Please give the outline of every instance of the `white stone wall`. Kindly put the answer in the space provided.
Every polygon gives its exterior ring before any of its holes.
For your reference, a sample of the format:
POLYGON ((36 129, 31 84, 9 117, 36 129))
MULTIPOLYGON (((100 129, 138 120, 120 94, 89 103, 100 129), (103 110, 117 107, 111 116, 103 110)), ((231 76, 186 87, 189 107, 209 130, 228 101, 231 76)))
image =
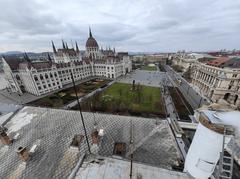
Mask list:
POLYGON ((91 56, 93 59, 101 59, 102 55, 101 56, 101 52, 100 52, 98 47, 86 47, 86 56, 89 57, 91 56))
POLYGON ((19 76, 19 73, 17 72, 13 72, 10 67, 4 59, 3 58, 3 63, 4 77, 8 84, 7 83, 7 88, 8 88, 13 92, 17 93, 22 94, 22 90, 20 88, 19 84, 21 80, 22 79, 18 80, 16 79, 16 75, 19 76))
MULTIPOLYGON (((39 70, 33 68, 29 69, 22 69, 18 72, 11 73, 11 68, 5 68, 10 70, 10 72, 7 71, 5 72, 7 76, 11 76, 7 78, 9 83, 17 84, 18 87, 14 87, 20 90, 19 85, 24 86, 25 91, 38 96, 60 89, 64 86, 72 82, 71 77, 71 73, 73 73, 74 78, 76 81, 87 78, 93 76, 97 76, 101 77, 102 76, 109 78, 116 78, 126 73, 126 71, 130 72, 132 69, 132 64, 129 58, 125 57, 122 61, 118 62, 112 61, 106 61, 106 63, 96 63, 92 62, 86 64, 84 60, 81 65, 75 65, 72 61, 68 67, 57 68, 54 64, 51 69, 47 69, 39 70), (18 83, 16 79, 9 78, 12 76, 17 76, 15 75, 19 75, 21 80, 18 83)), ((12 91, 17 92, 13 89, 12 91)))
POLYGON ((0 90, 4 89, 8 86, 8 82, 6 81, 4 75, 5 77, 4 73, 0 73, 0 90))

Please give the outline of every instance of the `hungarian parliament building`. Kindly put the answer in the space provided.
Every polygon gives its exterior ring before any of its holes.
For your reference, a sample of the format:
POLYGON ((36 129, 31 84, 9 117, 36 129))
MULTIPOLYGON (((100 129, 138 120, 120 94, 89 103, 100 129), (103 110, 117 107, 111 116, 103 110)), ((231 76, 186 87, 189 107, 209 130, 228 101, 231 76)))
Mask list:
POLYGON ((52 42, 53 54, 53 58, 49 55, 44 61, 35 61, 29 58, 27 54, 24 55, 24 58, 2 57, 5 78, 8 83, 8 89, 20 95, 26 92, 39 96, 62 88, 66 85, 72 83, 71 72, 76 81, 92 77, 97 77, 116 78, 129 72, 132 71, 132 63, 127 53, 123 52, 116 53, 115 49, 99 49, 99 46, 92 34, 91 29, 89 29, 89 36, 86 43, 85 54, 81 54, 77 43, 75 44, 75 48, 69 48, 67 43, 62 40, 62 48, 56 49, 54 42, 52 42))

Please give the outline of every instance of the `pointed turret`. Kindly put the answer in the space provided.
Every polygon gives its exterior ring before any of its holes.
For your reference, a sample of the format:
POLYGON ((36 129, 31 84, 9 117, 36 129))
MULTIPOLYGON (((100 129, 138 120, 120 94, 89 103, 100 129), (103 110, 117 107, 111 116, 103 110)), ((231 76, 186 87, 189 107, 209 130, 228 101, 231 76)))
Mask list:
POLYGON ((76 46, 76 52, 79 53, 80 52, 78 46, 77 42, 75 42, 76 46))
POLYGON ((24 55, 24 59, 28 62, 32 62, 31 61, 29 57, 25 51, 24 55))
POLYGON ((114 54, 116 53, 115 48, 115 46, 113 50, 114 54))
POLYGON ((67 48, 65 46, 65 44, 62 38, 62 41, 63 49, 67 48))
POLYGON ((48 53, 47 57, 48 55, 48 59, 51 63, 52 61, 52 59, 49 53, 48 53))
POLYGON ((92 37, 92 34, 90 26, 89 29, 89 37, 92 37))
POLYGON ((52 46, 54 54, 55 53, 57 53, 53 40, 52 42, 52 46))

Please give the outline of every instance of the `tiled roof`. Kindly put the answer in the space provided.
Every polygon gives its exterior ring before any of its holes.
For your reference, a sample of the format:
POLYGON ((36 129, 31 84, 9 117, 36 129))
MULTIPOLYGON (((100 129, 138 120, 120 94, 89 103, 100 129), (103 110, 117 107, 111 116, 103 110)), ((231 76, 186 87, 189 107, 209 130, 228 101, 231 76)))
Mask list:
POLYGON ((19 64, 19 68, 22 69, 26 67, 30 68, 32 67, 38 70, 41 69, 48 69, 52 67, 52 62, 48 61, 43 61, 45 62, 24 62, 19 64))
MULTIPOLYGON (((8 128, 7 132, 11 137, 18 133, 20 137, 9 146, 0 144, 0 178, 8 178, 12 177, 21 178, 67 178, 76 164, 80 156, 87 152, 87 146, 85 136, 80 145, 80 151, 76 151, 69 147, 73 137, 77 134, 85 135, 82 125, 80 115, 78 111, 73 111, 54 109, 28 107, 24 107, 4 126, 8 128), (38 147, 26 163, 21 161, 16 151, 20 146, 25 147, 29 150, 35 143, 38 147)), ((133 131, 134 149, 133 147, 134 157, 134 161, 142 163, 149 164, 160 167, 169 168, 176 163, 177 159, 181 158, 172 133, 167 121, 144 118, 93 113, 83 112, 90 145, 92 145, 91 134, 94 128, 95 120, 97 124, 97 129, 103 129, 104 131, 99 144, 99 155, 108 157, 113 155, 114 147, 115 142, 121 142, 126 144, 126 153, 121 157, 129 159, 129 146, 131 130, 133 131)))
POLYGON ((233 58, 232 58, 223 65, 221 66, 223 67, 236 68, 240 68, 240 56, 239 58, 235 57, 233 58))
POLYGON ((92 47, 96 48, 97 47, 98 49, 98 44, 96 40, 94 40, 96 39, 90 36, 87 41, 86 43, 86 47, 92 47))
POLYGON ((212 61, 207 62, 207 66, 208 65, 219 67, 225 63, 231 58, 228 57, 220 57, 214 60, 210 60, 212 61))
POLYGON ((24 59, 16 57, 3 57, 4 59, 10 67, 12 71, 13 70, 18 70, 19 68, 19 64, 25 61, 24 59))
POLYGON ((63 55, 63 53, 68 54, 70 56, 77 56, 78 55, 76 51, 72 48, 70 49, 65 49, 67 48, 63 49, 58 49, 57 54, 58 55, 63 55))

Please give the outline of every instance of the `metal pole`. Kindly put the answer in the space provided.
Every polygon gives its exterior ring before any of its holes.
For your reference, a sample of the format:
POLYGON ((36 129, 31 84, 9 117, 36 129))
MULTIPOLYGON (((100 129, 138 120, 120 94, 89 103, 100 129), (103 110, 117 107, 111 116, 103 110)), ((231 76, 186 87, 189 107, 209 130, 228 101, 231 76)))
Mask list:
POLYGON ((86 138, 87 143, 89 152, 91 154, 90 146, 88 138, 86 129, 82 113, 81 107, 77 93, 77 92, 76 88, 75 83, 72 72, 71 71, 71 76, 74 88, 75 93, 77 100, 78 105, 81 118, 82 123, 84 130, 84 131, 86 138))
POLYGON ((133 160, 133 153, 131 153, 131 159, 130 172, 130 179, 132 179, 132 174, 133 160))
POLYGON ((198 107, 200 107, 202 102, 202 99, 204 99, 200 96, 201 97, 198 107))
POLYGON ((133 163, 133 128, 132 119, 131 121, 130 136, 130 148, 131 152, 130 159, 131 160, 130 163, 131 161, 130 166, 130 179, 132 179, 132 175, 133 163))

